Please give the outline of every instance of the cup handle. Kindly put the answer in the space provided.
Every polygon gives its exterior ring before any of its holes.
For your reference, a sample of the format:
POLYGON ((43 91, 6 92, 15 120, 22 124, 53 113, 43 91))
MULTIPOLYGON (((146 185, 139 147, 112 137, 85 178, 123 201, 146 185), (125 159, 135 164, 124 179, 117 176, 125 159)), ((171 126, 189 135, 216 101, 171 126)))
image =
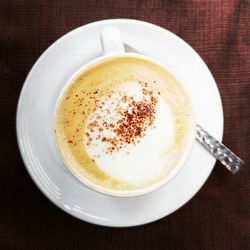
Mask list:
POLYGON ((101 32, 101 42, 103 55, 121 54, 125 53, 125 51, 122 39, 120 30, 116 27, 106 27, 108 28, 104 28, 101 32))

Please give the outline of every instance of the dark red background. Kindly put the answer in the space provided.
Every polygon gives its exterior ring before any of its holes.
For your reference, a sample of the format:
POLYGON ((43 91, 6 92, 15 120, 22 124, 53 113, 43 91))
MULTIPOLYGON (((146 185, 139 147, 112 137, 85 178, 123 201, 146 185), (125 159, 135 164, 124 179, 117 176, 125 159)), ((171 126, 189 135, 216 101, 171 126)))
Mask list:
POLYGON ((118 229, 100 227, 83 222, 68 215, 50 203, 36 187, 27 173, 18 151, 15 132, 15 114, 18 97, 24 81, 31 67, 44 50, 53 42, 67 32, 77 27, 96 20, 111 18, 131 18, 143 20, 157 24, 177 34, 189 43, 202 57, 212 72, 218 84, 222 96, 225 116, 225 125, 224 142, 245 160, 247 166, 250 162, 250 35, 250 1, 193 1, 189 0, 173 1, 130 1, 126 0, 114 1, 81 1, 21 1, 1 0, 0 8, 0 140, 0 249, 104 249, 147 249, 151 250, 168 249, 233 249, 237 250, 250 249, 250 172, 249 167, 235 177, 218 163, 206 184, 190 202, 173 214, 156 222, 141 227, 118 229))

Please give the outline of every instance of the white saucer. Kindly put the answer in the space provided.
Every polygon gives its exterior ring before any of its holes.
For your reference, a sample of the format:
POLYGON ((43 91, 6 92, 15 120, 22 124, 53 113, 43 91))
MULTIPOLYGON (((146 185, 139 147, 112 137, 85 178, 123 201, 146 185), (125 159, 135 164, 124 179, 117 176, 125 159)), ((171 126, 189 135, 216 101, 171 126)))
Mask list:
POLYGON ((191 154, 182 171, 170 182, 159 190, 143 196, 132 198, 118 198, 106 196, 89 189, 76 180, 68 171, 57 153, 53 137, 53 118, 56 101, 61 90, 69 77, 85 63, 101 55, 101 47, 99 39, 100 32, 104 27, 115 25, 121 30, 124 42, 133 47, 141 53, 157 59, 166 65, 186 87, 192 98, 198 122, 207 130, 221 141, 223 132, 223 113, 221 101, 217 86, 211 74, 206 65, 194 50, 182 40, 172 33, 155 25, 140 21, 124 19, 114 19, 92 23, 76 29, 59 39, 43 53, 31 70, 26 80, 20 96, 17 113, 17 134, 20 150, 25 164, 31 177, 44 194, 55 204, 68 213, 82 220, 101 225, 122 227, 139 225, 154 221, 172 213, 186 203, 202 186, 211 172, 216 160, 206 152, 199 144, 195 143, 191 154))

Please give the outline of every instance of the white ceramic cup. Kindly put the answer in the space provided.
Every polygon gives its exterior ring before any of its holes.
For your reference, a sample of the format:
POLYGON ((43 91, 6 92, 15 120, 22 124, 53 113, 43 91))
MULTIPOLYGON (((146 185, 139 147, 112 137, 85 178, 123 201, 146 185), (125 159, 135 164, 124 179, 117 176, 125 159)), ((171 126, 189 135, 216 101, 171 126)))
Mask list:
MULTIPOLYGON (((154 184, 141 189, 132 190, 124 191, 107 189, 103 187, 97 185, 75 171, 65 162, 58 149, 58 152, 68 169, 80 182, 84 184, 88 187, 103 194, 120 197, 132 197, 149 193, 161 187, 166 184, 170 181, 180 172, 184 165, 190 153, 195 140, 195 134, 196 124, 194 116, 194 112, 191 104, 191 111, 190 109, 191 119, 189 129, 188 137, 186 140, 185 147, 179 161, 178 162, 167 176, 158 182, 154 184)), ((103 56, 91 61, 84 65, 73 74, 67 82, 62 91, 58 99, 59 100, 63 93, 66 88, 70 85, 72 81, 79 73, 84 72, 86 68, 106 60, 105 59, 116 57, 121 57, 129 55, 130 57, 139 58, 149 61, 163 68, 170 74, 172 73, 167 69, 165 65, 147 56, 135 53, 129 53, 125 52, 124 46, 120 30, 116 27, 108 27, 101 31, 100 36, 103 54, 103 56)), ((175 76, 175 78, 179 78, 175 76)))

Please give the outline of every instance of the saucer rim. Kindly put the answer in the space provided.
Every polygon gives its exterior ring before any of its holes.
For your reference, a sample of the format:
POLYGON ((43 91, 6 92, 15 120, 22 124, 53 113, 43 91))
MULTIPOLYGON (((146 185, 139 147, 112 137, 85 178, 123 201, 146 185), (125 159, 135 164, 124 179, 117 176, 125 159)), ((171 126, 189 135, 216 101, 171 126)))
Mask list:
MULTIPOLYGON (((137 223, 129 225, 118 225, 112 224, 112 220, 110 223, 104 223, 97 219, 92 219, 86 215, 84 219, 76 214, 77 213, 72 213, 61 205, 60 203, 56 203, 47 193, 43 188, 43 186, 32 172, 32 167, 29 166, 25 153, 22 148, 21 135, 19 125, 19 119, 20 111, 25 91, 32 76, 36 67, 39 66, 40 61, 59 43, 71 35, 72 33, 79 32, 92 26, 96 26, 102 23, 109 23, 113 24, 118 22, 127 22, 128 24, 139 23, 145 25, 149 27, 158 29, 161 32, 167 33, 176 39, 180 40, 186 48, 190 50, 198 56, 201 61, 207 69, 212 78, 213 79, 219 95, 218 95, 221 106, 222 122, 221 127, 221 137, 217 139, 220 141, 222 140, 224 127, 224 116, 222 102, 218 86, 215 81, 208 67, 196 51, 187 43, 182 39, 173 33, 163 28, 153 24, 139 20, 129 19, 109 19, 101 20, 84 25, 77 28, 67 33, 58 39, 46 49, 36 61, 29 72, 25 81, 22 88, 18 101, 16 116, 16 131, 18 144, 21 154, 22 159, 29 174, 36 185, 49 200, 54 204, 65 212, 77 218, 97 225, 113 227, 129 227, 142 225, 147 224, 160 219, 168 215, 159 216, 143 223, 137 223)), ((204 184, 210 175, 214 167, 216 160, 215 160, 208 175, 202 185, 181 205, 172 211, 170 214, 176 211, 190 200, 200 189, 204 184)))

